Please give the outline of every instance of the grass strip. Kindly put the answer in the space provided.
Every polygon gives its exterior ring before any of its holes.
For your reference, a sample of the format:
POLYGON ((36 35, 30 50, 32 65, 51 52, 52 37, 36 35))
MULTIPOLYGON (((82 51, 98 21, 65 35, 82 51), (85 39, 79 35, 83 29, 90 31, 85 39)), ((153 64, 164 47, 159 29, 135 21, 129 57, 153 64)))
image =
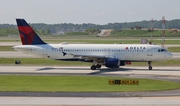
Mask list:
POLYGON ((13 46, 0 46, 0 51, 14 51, 13 46))
POLYGON ((168 51, 171 52, 180 52, 180 46, 178 47, 168 47, 168 51))
POLYGON ((61 66, 89 66, 93 64, 91 63, 76 61, 63 61, 55 60, 44 58, 0 58, 0 64, 3 65, 14 65, 16 60, 20 60, 21 62, 22 63, 17 65, 37 65, 35 66, 42 65, 52 65, 52 66, 56 65, 61 66))
POLYGON ((117 77, 110 77, 98 76, 100 77, 94 76, 29 76, 23 75, 25 76, 19 75, 1 75, 0 78, 0 91, 9 91, 28 92, 123 92, 127 92, 132 91, 130 92, 139 91, 150 91, 165 90, 176 89, 180 88, 180 84, 173 82, 157 80, 143 79, 137 79, 135 80, 139 80, 139 85, 109 85, 109 79, 116 79, 125 80, 123 79, 129 80, 133 80, 133 79, 117 77))
MULTIPOLYGON (((43 58, 0 58, 0 65, 14 65, 16 60, 20 60, 21 62, 22 63, 17 65, 36 65, 36 66, 40 65, 61 66, 90 66, 93 64, 91 63, 76 61, 62 61, 54 60, 43 58)), ((175 60, 174 59, 170 60, 157 62, 152 62, 152 65, 155 66, 180 66, 180 60, 175 60)), ((147 62, 132 62, 131 65, 128 66, 146 66, 148 65, 147 62)))

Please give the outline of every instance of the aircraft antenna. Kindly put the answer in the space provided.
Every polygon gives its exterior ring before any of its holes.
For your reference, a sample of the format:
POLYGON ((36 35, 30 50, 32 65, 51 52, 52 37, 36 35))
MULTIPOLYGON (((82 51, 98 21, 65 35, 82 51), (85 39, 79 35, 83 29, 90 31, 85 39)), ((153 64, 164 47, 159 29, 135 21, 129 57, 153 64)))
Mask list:
POLYGON ((162 19, 162 41, 161 45, 164 49, 165 37, 165 16, 163 16, 162 19))

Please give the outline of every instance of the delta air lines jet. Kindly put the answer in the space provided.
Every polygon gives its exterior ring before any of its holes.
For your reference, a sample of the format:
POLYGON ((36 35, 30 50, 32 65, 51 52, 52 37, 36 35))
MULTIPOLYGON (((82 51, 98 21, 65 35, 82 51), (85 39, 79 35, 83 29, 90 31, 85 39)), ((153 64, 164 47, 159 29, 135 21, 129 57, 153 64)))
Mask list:
POLYGON ((120 66, 124 66, 125 64, 129 64, 132 62, 148 62, 148 70, 152 70, 151 62, 156 61, 161 61, 169 59, 172 57, 172 54, 160 46, 156 45, 142 44, 69 44, 65 42, 60 44, 49 44, 44 42, 35 32, 24 19, 16 19, 19 32, 22 43, 22 45, 12 47, 15 49, 13 50, 15 50, 34 55, 46 58, 54 59, 54 60, 75 61, 92 62, 93 65, 90 68, 93 70, 100 69, 102 65, 103 65, 109 68, 119 68, 120 66))

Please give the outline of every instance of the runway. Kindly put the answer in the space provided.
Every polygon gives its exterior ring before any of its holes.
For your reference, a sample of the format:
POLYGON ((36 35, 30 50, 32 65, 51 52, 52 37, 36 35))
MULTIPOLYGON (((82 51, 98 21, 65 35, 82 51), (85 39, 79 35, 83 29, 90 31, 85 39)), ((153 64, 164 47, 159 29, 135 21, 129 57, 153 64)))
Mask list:
POLYGON ((147 67, 124 66, 118 69, 109 69, 105 67, 103 67, 99 70, 95 70, 95 71, 90 70, 90 67, 68 67, 50 66, 30 66, 16 65, 10 66, 6 65, 8 66, 0 66, 0 74, 44 74, 67 75, 103 75, 139 75, 156 75, 173 76, 180 76, 180 71, 179 66, 175 67, 170 67, 166 66, 164 67, 154 66, 152 71, 151 69, 151 71, 147 69, 147 67))
MULTIPOLYGON (((71 106, 96 106, 125 106, 123 105, 132 106, 140 106, 138 105, 147 106, 178 106, 180 103, 180 91, 179 89, 177 90, 162 91, 150 92, 131 92, 103 93, 84 93, 80 94, 76 93, 47 93, 37 92, 33 93, 29 92, 0 92, 0 106, 22 106, 26 105, 31 106, 58 106, 56 105, 62 106, 66 105, 71 106)), ((180 71, 179 67, 153 67, 153 70, 149 71, 146 67, 127 67, 129 66, 122 67, 118 69, 108 69, 104 67, 101 68, 103 69, 93 71, 88 68, 90 67, 70 67, 48 66, 26 66, 16 65, 10 66, 6 65, 8 66, 0 66, 0 75, 4 74, 23 75, 21 74, 30 75, 53 75, 51 76, 59 75, 57 76, 66 75, 77 75, 110 76, 114 76, 132 78, 147 78, 154 79, 169 80, 180 83, 180 71)))
POLYGON ((163 67, 155 66, 154 65, 153 70, 149 71, 147 67, 142 67, 124 66, 118 69, 114 69, 103 67, 99 70, 92 71, 90 68, 91 67, 75 67, 77 66, 72 67, 68 67, 50 66, 30 66, 16 65, 10 66, 6 65, 8 66, 1 66, 0 70, 0 74, 44 74, 67 75, 128 75, 155 75, 172 76, 176 76, 180 77, 180 68, 179 66, 175 67, 163 67))
MULTIPOLYGON (((95 70, 93 71, 88 67, 68 67, 48 66, 25 66, 16 65, 12 66, 0 66, 0 74, 20 75, 31 75, 60 76, 77 76, 81 75, 86 76, 109 76, 131 78, 144 78, 162 80, 167 80, 175 82, 180 83, 180 71, 179 67, 154 67, 154 69, 150 71, 150 70, 147 69, 147 67, 127 67, 129 66, 122 67, 118 69, 109 69, 105 67, 103 67, 99 70, 95 70)), ((38 94, 30 93, 17 93, 15 94, 23 96, 27 95, 34 96, 49 96, 54 97, 59 96, 70 97, 74 96, 81 97, 105 97, 103 96, 110 97, 120 97, 125 96, 123 97, 142 96, 180 96, 180 90, 177 91, 165 92, 155 92, 153 93, 149 92, 145 93, 147 92, 125 93, 115 93, 117 94, 112 93, 110 94, 102 93, 98 95, 95 93, 88 94, 84 93, 80 93, 76 94, 77 93, 63 94, 61 93, 59 94, 39 93, 38 94)), ((0 93, 1 95, 8 96, 15 93, 4 93, 5 94, 0 93)))
POLYGON ((0 51, 0 58, 42 58, 37 56, 36 56, 28 54, 22 53, 23 52, 9 51, 0 51))
POLYGON ((39 98, 41 97, 0 97, 0 106, 22 106, 26 105, 31 106, 68 106, 179 106, 180 102, 180 97, 174 96, 172 97, 137 97, 123 98, 125 97, 119 98, 97 98, 75 97, 77 98, 71 97, 67 98, 61 97, 57 98, 43 97, 39 98))

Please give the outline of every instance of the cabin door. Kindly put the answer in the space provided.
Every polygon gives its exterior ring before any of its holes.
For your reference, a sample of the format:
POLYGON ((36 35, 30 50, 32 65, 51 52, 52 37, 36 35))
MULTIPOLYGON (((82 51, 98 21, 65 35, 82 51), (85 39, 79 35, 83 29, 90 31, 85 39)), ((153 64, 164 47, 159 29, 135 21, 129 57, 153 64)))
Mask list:
POLYGON ((152 47, 148 47, 147 50, 147 56, 153 56, 153 48, 152 47))
POLYGON ((45 57, 46 58, 48 54, 47 53, 47 47, 45 45, 43 48, 43 52, 42 53, 43 57, 45 57))

